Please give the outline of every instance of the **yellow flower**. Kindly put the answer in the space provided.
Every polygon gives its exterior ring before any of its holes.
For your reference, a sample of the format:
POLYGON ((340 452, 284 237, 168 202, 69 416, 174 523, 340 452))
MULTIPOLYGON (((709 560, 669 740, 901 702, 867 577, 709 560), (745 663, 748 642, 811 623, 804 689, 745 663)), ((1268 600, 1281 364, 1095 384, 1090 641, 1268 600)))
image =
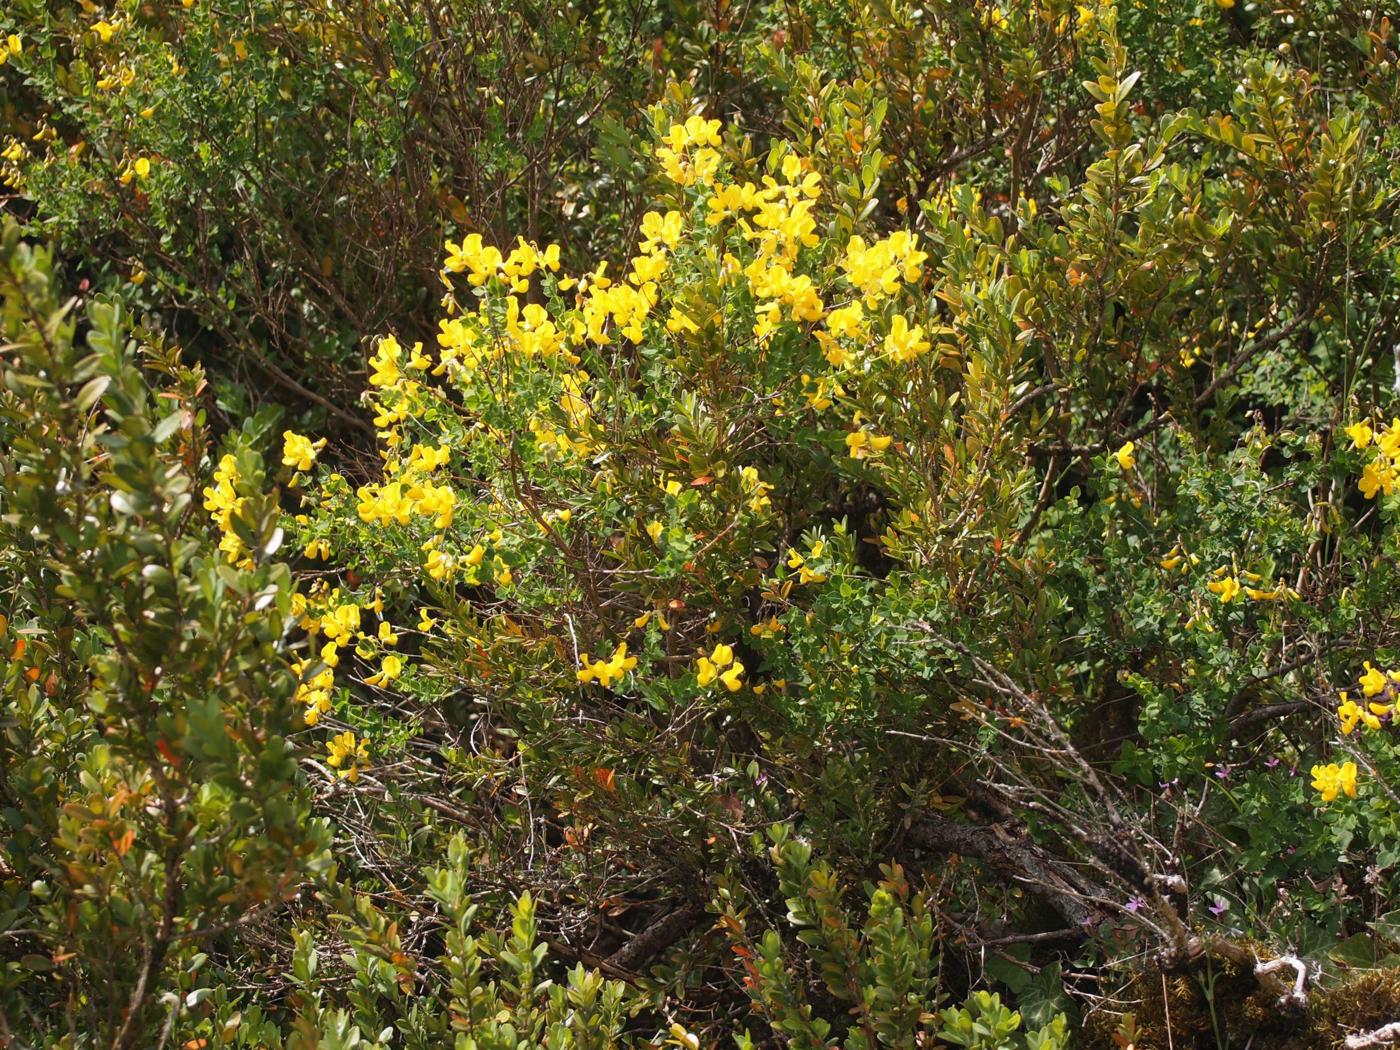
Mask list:
POLYGON ((1373 666, 1369 660, 1364 663, 1365 672, 1360 676, 1359 681, 1365 697, 1370 697, 1380 694, 1387 686, 1387 676, 1373 666))
POLYGON ((1242 588, 1237 578, 1233 576, 1227 576, 1221 579, 1212 581, 1207 584, 1207 589, 1219 596, 1222 604, 1228 604, 1240 594, 1242 588))
POLYGON ((697 659, 697 682, 702 687, 708 686, 718 675, 718 670, 710 659, 704 655, 697 659))
POLYGON ((888 237, 867 246, 863 238, 857 235, 850 238, 841 264, 851 285, 861 293, 867 306, 875 306, 879 300, 895 293, 901 281, 912 283, 922 276, 922 264, 929 256, 918 248, 917 236, 906 231, 897 231, 888 237))
POLYGON ((354 602, 339 605, 322 618, 322 627, 327 637, 338 644, 344 644, 359 631, 361 622, 361 610, 354 602))
POLYGON ((719 679, 730 692, 737 692, 742 686, 742 676, 745 669, 743 664, 736 660, 724 673, 720 674, 719 679))
POLYGON ((1387 457, 1393 459, 1400 453, 1400 418, 1396 418, 1376 436, 1376 443, 1380 451, 1387 457))
POLYGON ((395 385, 400 379, 402 374, 399 367, 399 363, 402 353, 402 348, 394 336, 390 335, 381 339, 375 354, 369 362, 372 371, 369 380, 372 386, 389 387, 395 385))
POLYGON ((660 538, 664 530, 664 523, 654 520, 645 525, 645 531, 651 539, 653 543, 659 543, 660 538))
POLYGON ((457 273, 469 270, 468 281, 473 287, 480 287, 496 274, 504 260, 499 250, 494 247, 485 245, 481 236, 475 233, 467 236, 460 246, 450 241, 445 245, 448 254, 444 262, 444 271, 457 273))
POLYGON ((457 559, 435 548, 430 548, 428 554, 425 567, 430 578, 437 580, 445 580, 451 576, 457 567, 457 559))
POLYGON ((313 443, 306 437, 287 429, 283 434, 284 442, 282 461, 284 465, 295 467, 298 471, 308 471, 314 463, 318 452, 326 443, 325 437, 313 443))
POLYGON ((857 430, 847 435, 845 439, 851 458, 858 459, 865 459, 872 455, 878 455, 884 452, 892 442, 892 437, 888 435, 881 435, 863 430, 857 430))
MULTIPOLYGON (((334 686, 334 672, 328 667, 323 669, 308 680, 302 681, 298 686, 294 699, 305 706, 304 720, 306 725, 313 726, 317 724, 321 716, 332 709, 331 696, 334 686)), ((293 666, 298 675, 304 675, 308 665, 308 661, 299 661, 293 666)))
POLYGON ((1364 449, 1370 445, 1373 439, 1374 433, 1370 425, 1364 421, 1360 421, 1344 429, 1351 441, 1354 449, 1364 449))
POLYGON ((1378 706, 1382 708, 1381 712, 1372 711, 1350 699, 1346 691, 1341 691, 1340 702, 1337 713, 1341 724, 1340 728, 1343 735, 1350 735, 1358 723, 1364 723, 1369 729, 1376 730, 1380 729, 1382 724, 1378 715, 1382 713, 1388 713, 1384 705, 1369 705, 1373 707, 1378 706))
POLYGON ((419 631, 426 633, 434 629, 437 624, 437 620, 425 608, 420 610, 420 618, 417 626, 419 631))
POLYGON ((886 352, 898 362, 906 362, 928 352, 932 345, 924 336, 924 331, 921 325, 910 326, 902 315, 897 315, 892 319, 890 332, 884 343, 886 352))
POLYGON ((1114 457, 1117 461, 1121 469, 1125 471, 1131 471, 1134 467, 1136 462, 1135 455, 1135 442, 1129 441, 1124 444, 1114 453, 1114 457))
POLYGON ((22 52, 22 42, 20 36, 16 34, 11 34, 6 38, 6 42, 9 54, 18 57, 22 52))
POLYGON ((360 766, 369 762, 368 744, 362 740, 357 742, 355 734, 348 730, 337 735, 327 742, 328 757, 326 761, 327 765, 336 770, 339 775, 353 782, 357 780, 360 766))
POLYGON ((246 552, 243 544, 233 529, 232 519, 240 513, 246 499, 238 495, 237 488, 240 476, 235 457, 231 454, 224 454, 213 476, 213 486, 203 488, 204 506, 223 535, 219 546, 231 563, 251 564, 251 560, 245 557, 246 552))
POLYGON ((1357 768, 1354 762, 1348 761, 1340 766, 1334 763, 1326 765, 1314 765, 1310 771, 1313 777, 1312 786, 1320 792, 1322 801, 1327 804, 1335 800, 1341 792, 1352 798, 1357 796, 1357 768))
POLYGON ((394 632, 392 625, 389 621, 382 621, 379 625, 377 632, 378 639, 383 643, 390 646, 397 646, 400 637, 394 632))
MULTIPOLYGON (((813 571, 807 563, 807 559, 794 549, 790 548, 786 562, 787 566, 798 570, 799 576, 799 583, 803 585, 826 582, 826 574, 813 571)), ((825 541, 819 540, 811 548, 810 557, 814 559, 821 557, 825 547, 825 541)))
POLYGON ((398 677, 402 673, 403 665, 402 658, 396 654, 389 654, 383 658, 380 671, 366 678, 366 684, 377 686, 385 685, 398 677))
POLYGON ((610 687, 635 668, 637 661, 636 656, 629 656, 627 642, 621 642, 606 661, 595 661, 586 654, 581 655, 583 667, 576 672, 578 682, 586 684, 595 680, 604 687, 610 687))
POLYGON ((724 643, 717 644, 709 656, 702 655, 697 660, 697 683, 704 688, 718 679, 729 691, 734 692, 742 687, 742 679, 745 669, 743 664, 734 657, 732 646, 724 643))
POLYGON ((1367 499, 1374 499, 1379 492, 1389 495, 1394 492, 1398 480, 1394 465, 1388 460, 1379 457, 1365 465, 1358 487, 1367 499))
POLYGON ((698 182, 708 184, 720 162, 720 156, 714 147, 720 146, 720 121, 708 120, 694 114, 683 124, 672 125, 655 152, 665 175, 679 185, 688 186, 698 182), (699 147, 692 153, 691 146, 699 147))
POLYGON ((644 214, 641 226, 641 232, 644 239, 640 247, 642 252, 652 252, 657 245, 673 248, 679 241, 683 232, 683 215, 678 211, 671 210, 664 215, 654 211, 644 214))

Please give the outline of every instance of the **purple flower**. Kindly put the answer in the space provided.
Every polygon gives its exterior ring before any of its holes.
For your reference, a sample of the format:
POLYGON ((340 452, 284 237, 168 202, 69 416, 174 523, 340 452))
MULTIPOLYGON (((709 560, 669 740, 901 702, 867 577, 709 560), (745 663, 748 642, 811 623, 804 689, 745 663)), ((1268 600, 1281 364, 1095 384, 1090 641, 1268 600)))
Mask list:
POLYGON ((1135 913, 1145 907, 1147 903, 1143 897, 1139 896, 1134 896, 1127 901, 1124 907, 1129 912, 1135 913))
POLYGON ((1207 909, 1215 916, 1219 916, 1229 909, 1229 904, 1221 898, 1215 897, 1207 909))
POLYGON ((1214 771, 1214 776, 1222 780, 1228 780, 1232 774, 1232 770, 1230 766, 1222 764, 1216 767, 1214 771))
POLYGON ((1266 768, 1272 770, 1281 764, 1281 760, 1276 756, 1270 756, 1265 762, 1264 764, 1266 768))

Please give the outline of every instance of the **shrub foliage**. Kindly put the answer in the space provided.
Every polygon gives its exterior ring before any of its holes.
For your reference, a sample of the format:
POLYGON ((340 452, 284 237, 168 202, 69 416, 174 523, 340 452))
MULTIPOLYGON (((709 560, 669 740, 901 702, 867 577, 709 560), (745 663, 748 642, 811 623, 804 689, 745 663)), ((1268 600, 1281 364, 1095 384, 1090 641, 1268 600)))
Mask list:
POLYGON ((334 4, 19 0, 0 15, 5 226, 0 251, 0 646, 0 1046, 330 1048, 705 1046, 977 1047, 1382 1045, 1400 1014, 1400 923, 1389 881, 1400 859, 1396 501, 1400 484, 1400 87, 1394 29, 1382 12, 1344 2, 1032 3, 532 3, 444 0, 334 4))

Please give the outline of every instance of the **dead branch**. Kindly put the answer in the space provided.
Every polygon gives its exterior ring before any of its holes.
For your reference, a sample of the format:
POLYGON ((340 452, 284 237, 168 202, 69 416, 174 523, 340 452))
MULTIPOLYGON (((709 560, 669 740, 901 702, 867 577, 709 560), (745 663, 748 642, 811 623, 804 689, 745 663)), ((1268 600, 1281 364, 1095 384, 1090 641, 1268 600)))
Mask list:
POLYGON ((1394 1022, 1369 1032, 1357 1033, 1347 1037, 1343 1044, 1346 1050, 1365 1050, 1370 1047, 1392 1045, 1400 1041, 1400 1022, 1394 1022))

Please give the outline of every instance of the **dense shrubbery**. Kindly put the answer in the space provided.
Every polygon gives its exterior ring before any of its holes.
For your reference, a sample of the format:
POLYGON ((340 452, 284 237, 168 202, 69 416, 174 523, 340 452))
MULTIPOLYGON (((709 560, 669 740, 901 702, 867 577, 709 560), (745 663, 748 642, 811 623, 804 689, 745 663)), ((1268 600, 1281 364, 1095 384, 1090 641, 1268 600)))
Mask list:
POLYGON ((1400 634, 1396 630, 1400 356, 1400 77, 1390 21, 1347 3, 1003 4, 505 5, 449 0, 389 4, 21 3, 0 14, 4 181, 1 553, 6 714, 0 725, 0 1045, 85 1047, 956 1046, 1320 1046, 1400 1020, 1400 921, 1390 883, 1400 857, 1400 634))

